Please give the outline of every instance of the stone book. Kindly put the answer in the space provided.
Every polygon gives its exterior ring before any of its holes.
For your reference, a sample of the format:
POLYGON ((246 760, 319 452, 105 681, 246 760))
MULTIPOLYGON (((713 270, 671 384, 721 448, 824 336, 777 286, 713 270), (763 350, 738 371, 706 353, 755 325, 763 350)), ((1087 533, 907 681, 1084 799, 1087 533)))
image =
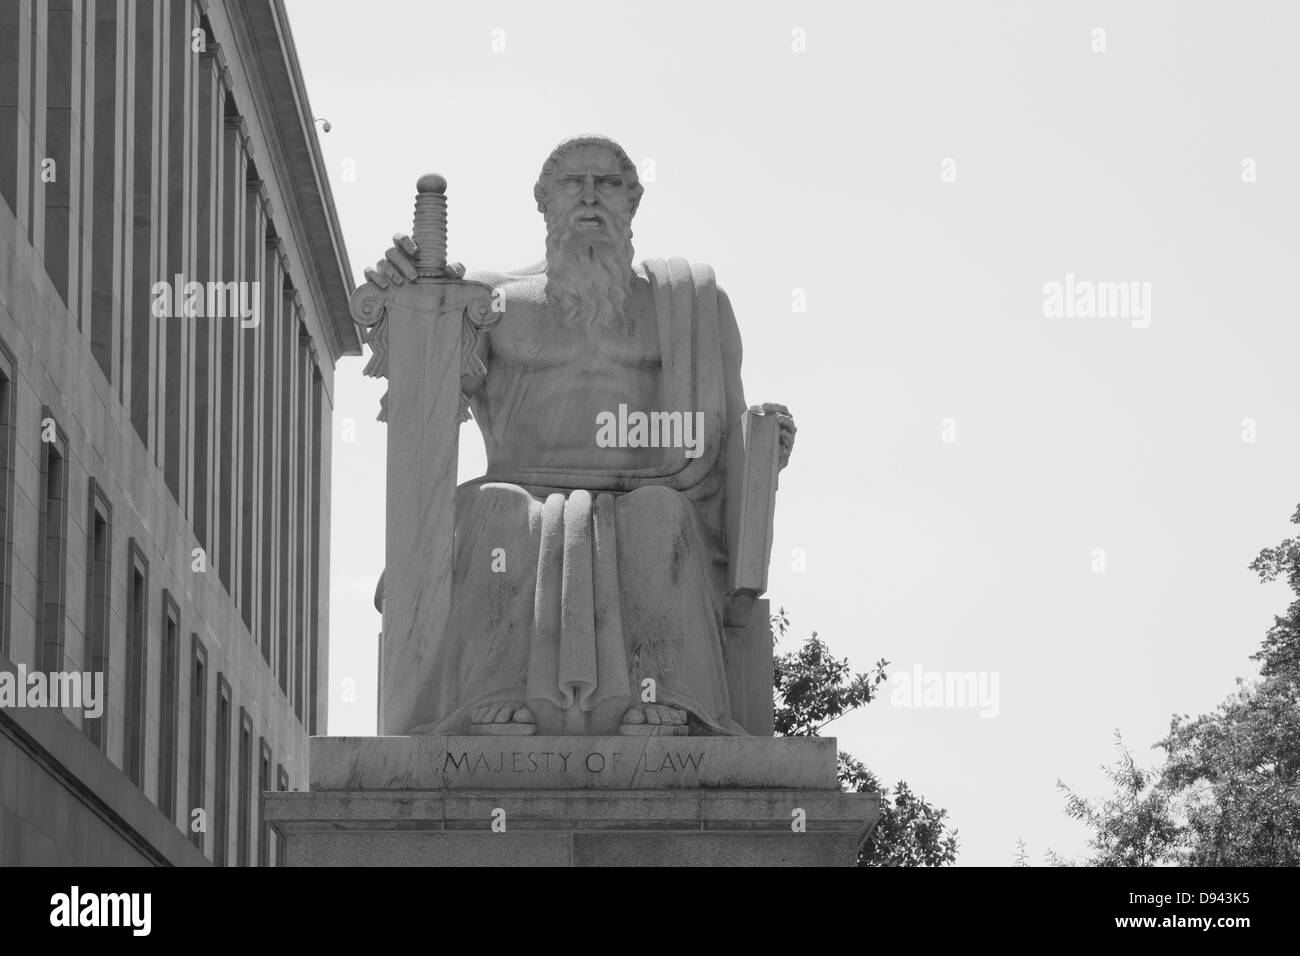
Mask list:
POLYGON ((779 428, 777 416, 749 410, 744 414, 744 472, 738 534, 732 553, 732 590, 758 596, 766 592, 768 567, 772 542, 775 499, 778 481, 779 461, 779 428))

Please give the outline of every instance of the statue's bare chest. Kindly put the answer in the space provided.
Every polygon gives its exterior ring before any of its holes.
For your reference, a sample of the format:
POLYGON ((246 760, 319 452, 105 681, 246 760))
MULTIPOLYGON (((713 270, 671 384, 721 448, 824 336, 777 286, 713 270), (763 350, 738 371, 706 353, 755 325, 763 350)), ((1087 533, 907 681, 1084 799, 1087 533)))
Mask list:
POLYGON ((661 354, 652 297, 648 288, 634 286, 625 309, 625 316, 609 326, 564 322, 545 300, 544 291, 539 283, 506 297, 506 306, 501 322, 490 331, 489 377, 494 369, 511 374, 521 374, 530 369, 539 373, 560 371, 573 374, 594 373, 611 374, 621 369, 638 376, 657 373, 661 364, 661 354))

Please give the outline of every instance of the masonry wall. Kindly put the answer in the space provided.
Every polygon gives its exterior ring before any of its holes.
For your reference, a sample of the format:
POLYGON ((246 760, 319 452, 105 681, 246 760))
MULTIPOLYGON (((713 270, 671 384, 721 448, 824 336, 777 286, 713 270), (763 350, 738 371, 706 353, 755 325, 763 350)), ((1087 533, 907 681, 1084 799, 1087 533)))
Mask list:
POLYGON ((127 0, 16 0, 0 5, 0 369, 8 395, 0 442, 7 445, 0 481, 5 516, 0 567, 0 671, 41 670, 55 647, 59 670, 104 673, 107 702, 98 742, 82 711, 0 707, 0 865, 274 861, 259 824, 258 765, 268 750, 270 788, 306 788, 308 731, 324 732, 328 618, 325 606, 332 375, 338 340, 315 294, 310 250, 286 180, 299 173, 278 150, 256 106, 264 96, 235 12, 225 4, 127 0), (261 325, 243 329, 236 318, 152 315, 148 290, 179 271, 187 281, 260 282, 261 325), (128 777, 128 595, 134 561, 147 565, 141 781, 128 777), (94 628, 88 566, 92 543, 92 488, 110 517, 106 629, 94 628), (230 685, 228 820, 223 854, 216 846, 218 682, 230 685), (167 727, 162 673, 167 601, 173 602, 177 635, 174 765, 159 761, 167 727), (190 752, 193 642, 206 654, 203 753, 190 752), (51 444, 65 461, 66 505, 51 503, 45 470, 51 444), (240 789, 240 720, 245 713, 252 726, 250 779, 240 789), (163 813, 161 768, 172 767, 173 819, 163 813), (61 561, 51 559, 50 528, 63 527, 61 561), (190 792, 191 764, 202 758, 203 792, 190 792), (252 815, 246 840, 239 831, 241 796, 252 815), (202 809, 207 834, 194 833, 192 809, 202 809), (93 657, 106 641, 103 665, 93 657))

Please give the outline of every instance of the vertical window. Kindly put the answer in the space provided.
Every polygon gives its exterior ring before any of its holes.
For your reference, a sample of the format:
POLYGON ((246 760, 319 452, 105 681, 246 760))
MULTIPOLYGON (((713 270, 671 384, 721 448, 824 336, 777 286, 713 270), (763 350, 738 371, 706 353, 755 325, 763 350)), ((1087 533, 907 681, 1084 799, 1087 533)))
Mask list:
MULTIPOLYGON (((191 137, 188 76, 193 62, 190 49, 193 3, 167 4, 165 64, 160 70, 162 93, 167 105, 161 119, 166 131, 167 150, 158 157, 165 163, 166 175, 160 186, 160 212, 166 237, 163 247, 163 275, 169 278, 186 272, 191 245, 186 231, 190 224, 185 214, 188 197, 186 164, 191 137)), ((188 346, 185 323, 180 317, 174 316, 160 324, 155 334, 159 337, 158 377, 162 441, 161 465, 166 485, 178 503, 183 503, 180 485, 182 467, 181 424, 187 412, 183 385, 188 346)))
POLYGON ((204 847, 204 832, 194 829, 195 815, 193 811, 203 809, 205 805, 206 765, 207 662, 206 651, 197 634, 191 634, 190 718, 189 725, 189 764, 188 787, 190 816, 187 825, 191 832, 191 841, 202 851, 204 847))
POLYGON ((223 675, 218 675, 217 688, 217 716, 215 756, 214 841, 213 861, 218 866, 226 866, 228 862, 228 849, 230 830, 230 776, 232 699, 230 686, 223 675))
MULTIPOLYGON (((221 98, 215 54, 216 42, 205 15, 201 21, 209 51, 200 55, 198 83, 197 144, 197 172, 194 183, 196 193, 195 208, 197 242, 194 261, 195 279, 204 282, 217 278, 218 249, 215 237, 218 221, 218 187, 220 182, 221 98)), ((193 481, 192 515, 196 538, 208 554, 212 553, 210 537, 210 483, 212 428, 212 329, 206 313, 195 321, 192 365, 194 408, 191 442, 193 449, 192 477, 193 481)))
POLYGON ((264 794, 271 789, 272 751, 264 736, 260 741, 259 753, 260 757, 258 779, 258 817, 259 821, 258 850, 258 866, 269 867, 271 862, 270 828, 265 819, 264 804, 264 794))
POLYGON ((240 707, 239 765, 238 772, 238 814, 237 865, 243 867, 250 866, 251 850, 251 798, 253 759, 253 727, 252 722, 245 708, 240 707))
POLYGON ((10 614, 11 568, 13 543, 12 510, 14 446, 15 366, 13 355, 4 344, 0 341, 0 653, 8 656, 10 652, 10 614))
POLYGON ((179 610, 169 591, 164 588, 163 597, 159 715, 159 758, 158 807, 171 821, 176 819, 178 709, 179 705, 179 610))
MULTIPOLYGON (((257 642, 258 628, 254 618, 256 608, 254 587, 258 582, 254 561, 259 547, 255 535, 261 532, 260 516, 262 504, 257 491, 260 484, 259 436, 257 432, 263 398, 259 392, 261 347, 265 334, 260 325, 239 330, 242 359, 239 388, 242 394, 242 446, 239 454, 241 475, 239 488, 240 532, 237 545, 241 556, 237 603, 246 627, 257 642)), ((247 165, 247 180, 245 185, 243 286, 250 290, 249 303, 260 317, 261 301, 254 293, 261 289, 266 234, 260 197, 264 186, 258 175, 254 161, 250 158, 247 165)))
POLYGON ((126 686, 124 745, 124 768, 132 782, 143 788, 143 776, 146 723, 145 695, 147 680, 147 618, 148 564, 133 538, 128 545, 128 583, 126 613, 127 639, 125 668, 126 686))
POLYGON ((45 116, 45 153, 54 163, 55 174, 48 182, 42 181, 40 192, 45 198, 45 231, 44 266, 55 290, 65 304, 69 303, 70 238, 75 197, 73 188, 75 166, 72 160, 74 149, 74 95, 73 87, 74 57, 71 53, 59 55, 63 51, 79 50, 80 44, 73 27, 74 11, 71 4, 53 4, 48 7, 45 39, 48 52, 46 57, 45 116))
POLYGON ((306 632, 310 625, 310 610, 307 605, 306 566, 312 555, 308 554, 309 540, 307 521, 309 509, 307 475, 308 465, 307 459, 310 409, 306 400, 310 390, 309 371, 311 364, 308 335, 305 326, 300 323, 298 327, 298 357, 296 386, 298 406, 298 414, 295 430, 295 544, 298 555, 295 565, 293 593, 298 616, 294 630, 294 665, 293 698, 295 714, 304 727, 304 697, 306 670, 306 632))
MULTIPOLYGON (((218 446, 215 464, 220 476, 216 504, 218 511, 213 525, 218 576, 232 598, 238 598, 238 580, 234 575, 238 570, 239 488, 241 353, 238 321, 225 320, 216 322, 216 336, 220 362, 214 373, 219 379, 220 399, 217 410, 219 422, 214 437, 218 446)), ((234 294, 234 305, 228 315, 237 314, 241 284, 245 279, 242 255, 245 181, 247 176, 246 156, 243 144, 244 121, 238 113, 233 96, 227 93, 222 145, 223 153, 221 279, 234 294)))
POLYGON ((89 481, 88 542, 86 596, 87 611, 86 618, 84 668, 94 681, 96 673, 102 677, 102 715, 97 718, 84 718, 83 728, 93 744, 102 751, 107 747, 106 719, 109 664, 109 629, 111 602, 111 508, 103 489, 92 477, 89 481))
POLYGON ((125 8, 134 12, 134 103, 127 108, 133 110, 133 136, 127 148, 132 150, 133 168, 127 175, 131 183, 131 207, 126 211, 130 240, 129 306, 123 309, 123 320, 128 329, 124 341, 130 344, 122 349, 122 363, 130 369, 130 386, 124 402, 129 408, 133 426, 146 447, 152 447, 150 428, 152 371, 156 366, 156 344, 153 339, 151 288, 157 277, 154 269, 157 216, 155 212, 154 175, 159 145, 155 111, 157 92, 154 84, 160 43, 155 24, 159 11, 154 0, 139 0, 125 8))
POLYGON ((278 405, 276 388, 277 380, 276 345, 281 314, 279 307, 281 300, 280 264, 279 255, 280 242, 273 223, 267 222, 263 286, 262 339, 263 363, 262 398, 262 478, 260 506, 262 510, 260 568, 260 643, 263 656, 268 666, 274 668, 274 593, 276 546, 278 519, 276 508, 277 467, 276 412, 278 405))
POLYGON ((319 653, 319 625, 320 589, 319 573, 321 554, 321 526, 324 510, 321 498, 323 385, 319 369, 313 362, 312 369, 312 429, 310 438, 311 452, 310 470, 312 511, 310 518, 310 545, 307 556, 310 563, 308 596, 310 621, 308 676, 309 693, 307 726, 309 735, 318 735, 317 718, 319 706, 318 679, 320 666, 319 653))
POLYGON ((277 351, 280 364, 278 448, 278 464, 280 479, 279 502, 279 525, 277 541, 277 569, 279 600, 278 645, 278 674, 280 689, 289 697, 291 693, 290 633, 294 623, 294 606, 292 588, 293 559, 298 550, 295 546, 292 531, 293 500, 292 473, 294 406, 294 356, 292 335, 296 322, 295 290, 287 274, 284 279, 282 313, 279 328, 273 332, 278 338, 277 351))
POLYGON ((0 144, 5 144, 0 151, 0 197, 18 219, 18 175, 20 112, 20 80, 19 76, 20 48, 24 39, 22 30, 23 12, 20 3, 0 3, 0 63, 5 64, 5 69, 0 70, 0 144))
POLYGON ((92 355, 109 381, 114 381, 113 356, 114 325, 119 306, 115 301, 113 272, 116 234, 119 226, 115 192, 118 169, 114 161, 118 104, 118 11, 115 4, 97 3, 94 7, 94 74, 93 135, 94 164, 91 170, 93 205, 91 258, 91 310, 90 333, 92 355))
MULTIPOLYGON (((277 837, 276 844, 276 866, 281 867, 285 866, 286 860, 286 848, 284 839, 281 837, 277 837)), ((277 785, 276 789, 281 792, 287 791, 289 787, 288 777, 283 765, 277 765, 277 785)))
POLYGON ((65 592, 68 470, 66 437, 51 415, 48 408, 43 408, 40 426, 41 450, 41 495, 37 595, 39 657, 41 669, 47 672, 64 671, 64 598, 65 592))

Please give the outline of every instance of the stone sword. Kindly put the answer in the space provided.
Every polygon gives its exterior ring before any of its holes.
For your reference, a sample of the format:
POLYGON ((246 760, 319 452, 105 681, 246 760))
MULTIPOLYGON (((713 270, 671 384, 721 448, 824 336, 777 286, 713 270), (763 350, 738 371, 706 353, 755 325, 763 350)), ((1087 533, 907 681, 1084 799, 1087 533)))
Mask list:
POLYGON ((379 667, 379 735, 404 735, 433 716, 425 712, 435 650, 445 634, 451 607, 458 435, 462 404, 459 381, 474 353, 466 343, 500 317, 491 310, 492 286, 460 277, 447 266, 447 180, 435 173, 418 179, 412 235, 418 247, 417 280, 381 289, 370 282, 358 288, 348 300, 354 321, 368 329, 385 322, 387 374, 387 471, 383 621, 379 667))

